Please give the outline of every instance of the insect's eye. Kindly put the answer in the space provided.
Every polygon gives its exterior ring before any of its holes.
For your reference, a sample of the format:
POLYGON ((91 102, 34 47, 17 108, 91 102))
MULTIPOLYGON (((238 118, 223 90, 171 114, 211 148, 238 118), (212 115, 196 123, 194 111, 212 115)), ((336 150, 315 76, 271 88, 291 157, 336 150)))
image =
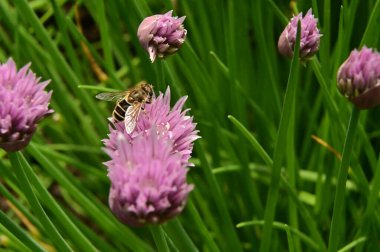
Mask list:
POLYGON ((153 96, 153 92, 151 90, 149 93, 150 96, 153 96))

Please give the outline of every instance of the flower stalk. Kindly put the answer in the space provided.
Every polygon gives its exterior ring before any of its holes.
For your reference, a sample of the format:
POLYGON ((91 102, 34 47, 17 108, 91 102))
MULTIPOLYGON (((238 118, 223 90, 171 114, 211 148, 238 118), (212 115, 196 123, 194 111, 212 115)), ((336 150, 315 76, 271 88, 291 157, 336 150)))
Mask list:
POLYGON ((158 252, 168 252, 170 251, 165 237, 165 233, 161 225, 155 226, 157 225, 151 225, 150 228, 153 238, 157 247, 158 252))
POLYGON ((343 150, 342 159, 338 174, 338 179, 336 189, 335 197, 334 201, 333 214, 330 231, 329 239, 328 252, 333 252, 337 251, 342 230, 341 223, 342 218, 343 214, 343 210, 345 199, 345 193, 346 183, 350 161, 351 154, 355 137, 356 130, 359 122, 360 110, 354 106, 352 110, 345 141, 343 150))
POLYGON ((272 224, 274 220, 280 182, 281 174, 281 168, 283 164, 284 157, 283 146, 286 146, 286 140, 290 123, 291 116, 295 107, 294 100, 295 98, 296 88, 298 81, 299 59, 299 53, 301 30, 301 22, 299 19, 297 26, 297 31, 295 48, 286 90, 283 108, 278 132, 276 145, 273 156, 273 162, 271 180, 271 185, 269 189, 264 219, 265 221, 262 242, 260 248, 260 252, 270 251, 270 247, 272 236, 272 224))

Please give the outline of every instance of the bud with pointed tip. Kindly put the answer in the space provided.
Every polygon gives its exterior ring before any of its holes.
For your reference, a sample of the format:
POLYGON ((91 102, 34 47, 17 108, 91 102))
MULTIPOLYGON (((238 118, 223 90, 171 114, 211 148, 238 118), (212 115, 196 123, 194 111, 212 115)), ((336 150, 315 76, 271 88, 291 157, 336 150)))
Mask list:
POLYGON ((151 61, 154 62, 156 58, 163 58, 169 55, 173 54, 181 47, 184 42, 186 37, 187 31, 183 26, 183 23, 186 17, 172 17, 172 10, 162 15, 155 15, 148 17, 143 20, 139 26, 137 33, 140 42, 143 47, 148 53, 151 61))
POLYGON ((293 57, 293 53, 295 45, 297 29, 297 24, 300 19, 301 21, 301 26, 300 49, 300 59, 306 60, 313 56, 317 52, 319 48, 320 40, 321 35, 317 26, 317 20, 312 13, 310 8, 306 15, 303 18, 301 13, 298 15, 293 17, 280 36, 278 43, 278 49, 281 54, 287 57, 293 57))
POLYGON ((337 76, 337 81, 338 89, 342 95, 346 96, 354 105, 361 109, 370 109, 380 104, 380 54, 372 49, 371 48, 363 47, 360 51, 356 50, 353 50, 347 60, 339 68, 337 76))

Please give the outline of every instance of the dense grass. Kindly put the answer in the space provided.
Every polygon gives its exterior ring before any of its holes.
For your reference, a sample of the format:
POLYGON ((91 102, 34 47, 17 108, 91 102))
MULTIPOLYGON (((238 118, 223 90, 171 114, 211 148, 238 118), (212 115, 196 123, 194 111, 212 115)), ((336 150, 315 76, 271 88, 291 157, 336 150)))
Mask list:
POLYGON ((378 200, 380 184, 379 136, 379 108, 359 112, 336 90, 336 71, 352 50, 364 45, 379 49, 380 0, 306 1, 293 2, 281 1, 192 1, 188 0, 174 1, 135 0, 115 1, 93 0, 79 1, 55 0, 1 0, 0 5, 0 59, 3 63, 11 56, 20 67, 32 61, 32 68, 43 80, 51 79, 48 89, 53 89, 51 106, 56 112, 41 122, 31 144, 22 152, 10 154, 0 150, 0 201, 7 203, 0 212, 0 248, 6 251, 197 251, 260 251, 319 251, 380 251, 380 216, 378 200), (106 89, 124 90, 142 79, 154 85, 156 93, 172 87, 172 102, 184 95, 189 95, 186 105, 197 124, 202 139, 196 141, 188 181, 196 185, 185 209, 179 217, 163 225, 151 228, 131 228, 120 223, 108 209, 107 200, 110 183, 103 162, 109 159, 102 149, 101 141, 109 131, 106 118, 110 116, 114 104, 95 100, 95 94, 106 89), (144 17, 173 9, 176 15, 186 15, 187 40, 177 54, 152 64, 136 37, 137 27, 144 17), (277 53, 277 39, 294 12, 306 12, 310 7, 319 20, 319 27, 323 35, 319 53, 306 63, 284 58, 277 53), (348 128, 351 111, 353 120, 348 128))

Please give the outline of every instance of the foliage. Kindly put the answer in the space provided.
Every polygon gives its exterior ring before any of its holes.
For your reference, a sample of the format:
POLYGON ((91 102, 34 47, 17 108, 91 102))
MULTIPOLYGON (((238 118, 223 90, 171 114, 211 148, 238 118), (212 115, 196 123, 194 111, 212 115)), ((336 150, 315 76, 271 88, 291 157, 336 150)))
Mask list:
MULTIPOLYGON (((4 62, 11 56, 20 67, 31 61, 31 67, 43 80, 52 79, 47 88, 53 90, 51 106, 56 113, 42 120, 31 142, 22 153, 8 154, 0 149, 0 199, 1 203, 0 220, 0 246, 9 251, 165 251, 259 251, 260 244, 269 243, 271 251, 323 251, 328 249, 338 172, 352 105, 336 89, 336 71, 353 48, 365 46, 379 49, 380 0, 308 1, 249 1, 134 0, 116 1, 92 0, 81 1, 55 0, 1 0, 0 5, 0 61, 4 62), (120 223, 108 209, 108 195, 110 184, 104 162, 108 160, 101 141, 109 132, 107 120, 115 104, 95 100, 95 94, 105 90, 124 90, 142 80, 152 83, 156 93, 165 91, 167 85, 171 86, 173 102, 185 95, 189 96, 185 105, 193 116, 202 137, 195 145, 188 181, 195 185, 184 211, 178 218, 156 227, 133 228, 120 223), (172 9, 175 16, 187 16, 184 25, 188 32, 186 41, 176 54, 152 63, 135 34, 140 23, 147 15, 165 13, 172 9), (319 53, 307 62, 283 58, 277 51, 277 40, 293 13, 306 12, 310 7, 318 20, 322 35, 319 53)), ((353 247, 358 251, 379 251, 380 227, 378 193, 380 186, 378 108, 361 112, 352 146, 352 154, 345 157, 351 160, 345 189, 340 194, 343 198, 342 213, 335 222, 342 235, 333 236, 333 243, 344 252, 353 247)))

